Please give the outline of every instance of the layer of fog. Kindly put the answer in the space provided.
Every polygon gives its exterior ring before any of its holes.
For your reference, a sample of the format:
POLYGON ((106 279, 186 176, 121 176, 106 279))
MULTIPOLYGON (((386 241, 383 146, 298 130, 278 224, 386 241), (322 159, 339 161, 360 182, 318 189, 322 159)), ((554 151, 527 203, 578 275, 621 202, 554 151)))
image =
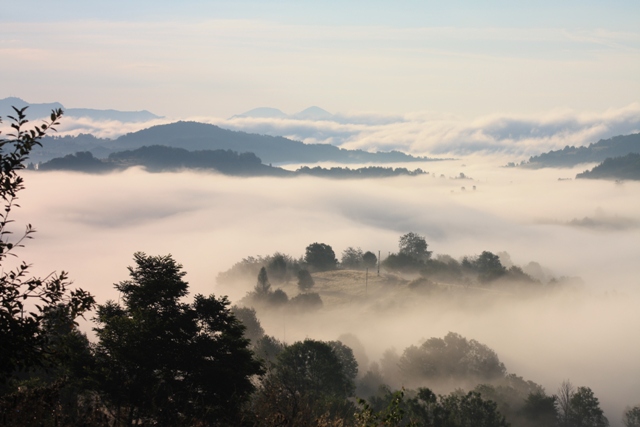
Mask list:
MULTIPOLYGON (((246 256, 271 254, 278 251, 298 257, 311 242, 329 243, 338 255, 350 245, 384 254, 397 250, 398 236, 412 230, 425 236, 433 252, 458 257, 489 252, 507 251, 516 265, 537 261, 558 276, 580 276, 585 286, 578 294, 476 306, 419 306, 393 312, 392 318, 357 309, 331 311, 289 322, 284 318, 261 318, 267 333, 290 342, 307 337, 332 340, 344 333, 354 333, 366 346, 370 360, 377 360, 385 349, 393 346, 401 353, 406 346, 453 331, 478 340, 495 350, 510 371, 542 384, 552 394, 563 379, 570 378, 574 384, 592 387, 615 426, 625 405, 640 403, 640 386, 637 382, 640 318, 638 285, 640 250, 640 183, 579 180, 557 181, 573 177, 584 168, 533 171, 498 167, 502 159, 487 164, 487 158, 470 157, 463 160, 411 165, 429 171, 430 175, 379 180, 349 180, 251 178, 243 179, 189 172, 153 175, 137 169, 110 175, 25 172, 26 189, 19 199, 22 207, 13 214, 19 228, 31 222, 39 231, 19 253, 39 275, 62 269, 69 271, 77 286, 92 291, 100 302, 119 298, 112 285, 125 278, 135 250, 153 254, 172 254, 184 266, 192 293, 217 293, 215 277, 246 256), (586 218, 620 224, 616 227, 588 227, 571 221, 586 218), (475 180, 456 179, 462 172, 475 180)), ((243 297, 246 287, 229 294, 234 302, 243 297)))
MULTIPOLYGON (((299 120, 293 119, 192 117, 185 119, 215 124, 224 128, 241 131, 287 137, 309 143, 327 143, 350 149, 361 149, 369 151, 401 150, 412 154, 440 156, 449 155, 459 156, 477 152, 486 153, 501 153, 513 161, 527 160, 529 156, 571 145, 580 146, 596 142, 601 139, 640 131, 640 104, 635 103, 625 107, 596 112, 580 112, 565 110, 556 110, 529 116, 516 116, 508 114, 497 114, 479 117, 470 121, 447 115, 424 112, 401 115, 389 115, 358 113, 335 114, 331 120, 299 120)), ((90 133, 100 137, 111 138, 158 124, 168 123, 178 120, 167 118, 144 123, 97 122, 86 118, 69 118, 64 119, 59 128, 59 135, 90 133)))

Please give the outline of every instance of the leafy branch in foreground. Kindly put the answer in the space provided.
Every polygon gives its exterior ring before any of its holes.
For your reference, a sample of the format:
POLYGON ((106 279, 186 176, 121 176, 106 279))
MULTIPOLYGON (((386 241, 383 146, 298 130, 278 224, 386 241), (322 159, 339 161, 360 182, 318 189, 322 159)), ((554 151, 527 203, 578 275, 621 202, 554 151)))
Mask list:
MULTIPOLYGON (((94 305, 94 299, 90 294, 82 289, 68 291, 69 282, 67 273, 51 274, 43 278, 29 277, 29 264, 22 260, 17 266, 0 273, 0 341, 2 345, 0 349, 0 388, 4 387, 9 377, 16 371, 43 364, 46 358, 48 337, 42 326, 46 315, 55 312, 57 316, 73 321, 94 305)), ((0 138, 0 196, 4 203, 4 208, 0 213, 0 266, 3 267, 9 255, 17 258, 16 249, 24 246, 24 241, 31 238, 35 230, 29 223, 23 234, 15 239, 10 227, 14 221, 10 216, 12 209, 17 208, 18 193, 25 188, 23 177, 18 174, 23 169, 30 153, 36 146, 41 146, 40 140, 49 131, 54 130, 63 113, 61 109, 52 111, 49 121, 26 130, 26 108, 18 109, 14 107, 15 116, 8 116, 12 133, 7 134, 8 139, 0 138)))

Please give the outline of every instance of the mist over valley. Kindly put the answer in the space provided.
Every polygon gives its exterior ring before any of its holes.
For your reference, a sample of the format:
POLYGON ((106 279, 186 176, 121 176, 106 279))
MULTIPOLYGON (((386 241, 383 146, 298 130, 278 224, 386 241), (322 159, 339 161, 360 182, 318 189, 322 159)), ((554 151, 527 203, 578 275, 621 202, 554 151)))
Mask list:
POLYGON ((48 5, 26 0, 6 5, 0 15, 0 200, 0 422, 2 426, 348 427, 640 427, 640 42, 638 1, 422 2, 288 1, 81 2, 64 0, 48 5))
MULTIPOLYGON (((360 247, 384 258, 397 251, 398 237, 412 230, 424 236, 435 256, 474 257, 485 251, 507 254, 514 265, 524 267, 533 260, 546 272, 538 285, 542 290, 551 278, 567 278, 565 286, 531 293, 512 291, 509 286, 453 287, 451 292, 420 293, 406 286, 417 274, 410 274, 395 284, 382 284, 371 269, 368 295, 363 297, 363 274, 347 279, 338 276, 333 280, 340 290, 322 287, 322 273, 313 274, 323 307, 315 312, 283 312, 258 308, 257 315, 266 333, 288 344, 309 338, 334 341, 344 334, 353 334, 363 345, 369 362, 379 362, 385 351, 394 348, 397 353, 424 340, 454 332, 487 345, 497 353, 509 372, 541 384, 551 395, 564 379, 593 388, 611 420, 640 396, 633 374, 640 354, 640 346, 628 334, 639 327, 637 278, 639 274, 637 243, 640 233, 639 183, 583 180, 559 181, 561 176, 574 176, 581 168, 533 170, 501 167, 502 160, 484 156, 445 162, 416 164, 430 173, 422 176, 349 181, 336 181, 314 177, 283 178, 237 178, 202 172, 149 173, 136 168, 105 175, 58 172, 25 172, 28 187, 21 198, 21 214, 39 227, 37 237, 28 247, 35 273, 45 274, 62 266, 72 272, 73 281, 91 291, 99 301, 119 298, 111 285, 125 278, 132 253, 171 254, 184 266, 193 293, 227 295, 238 304, 255 285, 256 275, 234 283, 216 283, 216 277, 244 258, 281 253, 300 259, 306 246, 316 241, 331 245, 337 256, 349 247, 360 247), (590 226, 580 222, 586 218, 617 225, 613 227, 590 226), (462 171, 470 179, 457 179, 462 171)), ((281 287, 291 299, 297 294, 295 278, 281 287)))

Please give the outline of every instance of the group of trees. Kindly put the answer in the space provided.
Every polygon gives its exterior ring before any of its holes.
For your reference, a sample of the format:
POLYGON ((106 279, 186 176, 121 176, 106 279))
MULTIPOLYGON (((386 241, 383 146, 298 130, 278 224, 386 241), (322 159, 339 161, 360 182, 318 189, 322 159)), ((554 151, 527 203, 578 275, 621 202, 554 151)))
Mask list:
POLYGON ((349 247, 343 251, 341 259, 341 267, 347 269, 372 269, 376 267, 378 260, 377 256, 372 251, 363 252, 361 248, 349 247))
POLYGON ((465 382, 471 383, 490 382, 503 377, 506 372, 506 368, 493 350, 475 340, 469 340, 455 333, 451 332, 443 338, 430 338, 421 345, 407 347, 399 360, 398 365, 405 384, 422 384, 432 382, 454 386, 459 386, 465 382))
POLYGON ((391 271, 397 271, 416 272, 423 268, 425 264, 431 257, 432 252, 427 250, 428 246, 425 237, 413 232, 409 232, 399 238, 399 249, 398 253, 391 254, 380 264, 385 268, 391 271))

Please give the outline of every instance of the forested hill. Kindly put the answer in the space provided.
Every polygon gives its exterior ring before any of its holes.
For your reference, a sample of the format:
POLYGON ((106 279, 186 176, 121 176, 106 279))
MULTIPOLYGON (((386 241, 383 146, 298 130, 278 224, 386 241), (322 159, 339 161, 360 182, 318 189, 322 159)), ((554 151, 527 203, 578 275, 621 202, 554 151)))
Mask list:
POLYGON ((124 135, 114 140, 100 139, 85 135, 61 138, 44 138, 42 149, 33 150, 32 161, 43 161, 81 151, 88 151, 100 158, 116 151, 137 149, 144 146, 159 145, 186 149, 190 151, 199 150, 230 150, 238 152, 250 152, 256 154, 265 163, 305 163, 326 162, 349 163, 382 163, 436 160, 423 157, 416 157, 396 151, 371 153, 360 150, 348 150, 327 144, 309 144, 281 137, 268 136, 224 129, 214 125, 195 122, 182 122, 160 125, 124 135))
POLYGON ((187 169, 219 172, 226 175, 239 176, 270 176, 281 177, 306 175, 330 178, 380 178, 404 175, 413 176, 427 173, 419 169, 411 172, 405 168, 377 167, 368 167, 356 169, 342 168, 332 168, 328 169, 319 167, 311 168, 303 167, 294 172, 278 167, 263 164, 260 158, 252 153, 240 153, 230 150, 205 150, 189 151, 185 149, 157 145, 112 153, 105 159, 96 158, 89 152, 77 152, 39 164, 38 171, 62 170, 95 173, 113 172, 136 166, 141 166, 151 172, 177 171, 187 169))
POLYGON ((600 179, 631 180, 640 180, 640 154, 634 153, 630 153, 625 156, 605 159, 606 160, 591 170, 578 174, 575 178, 600 179))
POLYGON ((308 144, 282 137, 277 137, 227 130, 214 125, 195 122, 187 122, 182 121, 171 124, 160 125, 122 136, 113 142, 115 147, 131 149, 146 145, 163 145, 182 148, 189 150, 214 150, 219 149, 253 153, 260 157, 264 163, 307 163, 333 161, 341 163, 364 163, 368 162, 377 163, 423 161, 428 159, 415 157, 397 151, 372 153, 360 150, 345 150, 329 144, 308 144))
POLYGON ((580 147, 568 146, 561 150, 552 151, 536 156, 531 157, 528 162, 519 165, 528 168, 559 167, 571 167, 583 163, 598 163, 603 161, 608 158, 624 156, 630 153, 640 153, 640 133, 623 136, 618 136, 585 146, 580 147))

